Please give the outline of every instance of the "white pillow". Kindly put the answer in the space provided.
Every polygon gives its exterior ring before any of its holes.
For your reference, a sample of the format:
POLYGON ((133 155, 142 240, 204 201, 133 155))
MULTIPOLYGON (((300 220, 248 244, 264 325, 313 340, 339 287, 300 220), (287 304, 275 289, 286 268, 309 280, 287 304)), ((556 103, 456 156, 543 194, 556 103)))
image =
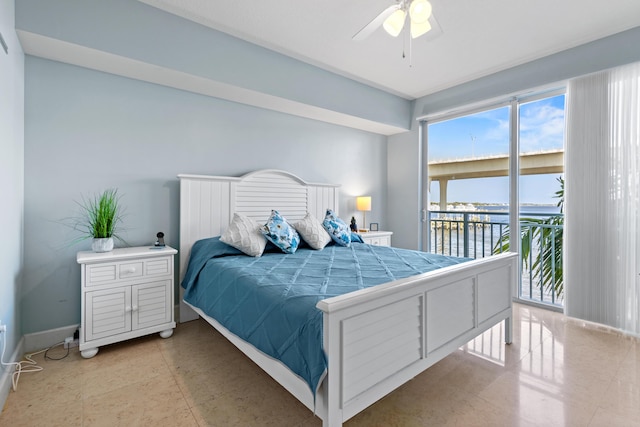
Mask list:
POLYGON ((332 239, 319 220, 309 213, 308 212, 303 219, 294 224, 294 227, 309 246, 314 249, 319 250, 323 249, 332 239))
POLYGON ((250 256, 259 257, 264 251, 267 241, 260 229, 260 225, 250 218, 245 216, 235 213, 232 221, 227 229, 220 238, 221 241, 237 249, 250 256))

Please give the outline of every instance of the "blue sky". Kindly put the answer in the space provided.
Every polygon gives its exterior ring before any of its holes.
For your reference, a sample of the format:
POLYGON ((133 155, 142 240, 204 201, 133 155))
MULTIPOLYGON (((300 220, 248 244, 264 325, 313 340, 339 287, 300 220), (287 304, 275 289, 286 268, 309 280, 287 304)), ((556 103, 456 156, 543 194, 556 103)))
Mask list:
MULTIPOLYGON (((502 154, 508 154, 509 146, 509 106, 430 125, 428 131, 429 148, 428 146, 429 160, 450 160, 502 154)), ((564 95, 560 95, 520 105, 520 145, 521 153, 564 148, 564 95)), ((504 177, 457 180, 448 182, 448 202, 508 203, 508 178, 504 177)), ((558 200, 553 197, 559 186, 557 179, 561 174, 523 176, 520 180, 520 203, 556 204, 558 200)), ((435 181, 431 186, 431 202, 439 201, 439 185, 435 181)))

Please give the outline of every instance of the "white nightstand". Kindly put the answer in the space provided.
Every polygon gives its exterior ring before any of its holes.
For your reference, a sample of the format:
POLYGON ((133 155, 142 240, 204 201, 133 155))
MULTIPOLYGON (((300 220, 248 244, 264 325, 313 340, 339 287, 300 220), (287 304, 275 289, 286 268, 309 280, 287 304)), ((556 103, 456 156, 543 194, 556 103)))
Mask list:
POLYGON ((371 231, 359 233, 365 243, 373 245, 382 246, 391 246, 391 237, 394 232, 388 231, 371 231))
POLYGON ((120 248, 105 253, 97 253, 90 251, 77 252, 77 261, 81 266, 81 323, 79 341, 79 349, 83 358, 90 358, 96 355, 100 346, 158 332, 164 339, 171 336, 176 325, 174 319, 174 256, 178 251, 168 246, 160 249, 148 246, 142 247, 120 248))

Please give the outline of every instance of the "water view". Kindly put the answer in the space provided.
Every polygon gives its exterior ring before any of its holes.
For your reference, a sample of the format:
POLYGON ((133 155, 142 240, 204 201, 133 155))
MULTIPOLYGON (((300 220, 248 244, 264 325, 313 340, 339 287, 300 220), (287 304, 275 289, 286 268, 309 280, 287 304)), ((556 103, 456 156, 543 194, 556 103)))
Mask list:
MULTIPOLYGON (((508 206, 503 204, 459 204, 448 205, 446 211, 440 211, 438 205, 432 205, 429 214, 431 228, 430 233, 430 252, 461 257, 480 258, 504 251, 509 250, 508 243, 508 206)), ((520 211, 520 226, 523 240, 527 240, 531 250, 524 255, 528 257, 523 264, 520 297, 554 305, 562 305, 563 297, 555 283, 545 289, 540 284, 545 282, 544 273, 541 264, 545 262, 544 257, 551 258, 556 248, 545 248, 546 241, 555 242, 557 233, 562 233, 562 226, 546 224, 545 220, 554 217, 561 217, 560 208, 555 205, 523 205, 520 211), (540 262, 533 258, 538 254, 543 254, 540 262), (544 239, 544 235, 551 236, 544 239)))

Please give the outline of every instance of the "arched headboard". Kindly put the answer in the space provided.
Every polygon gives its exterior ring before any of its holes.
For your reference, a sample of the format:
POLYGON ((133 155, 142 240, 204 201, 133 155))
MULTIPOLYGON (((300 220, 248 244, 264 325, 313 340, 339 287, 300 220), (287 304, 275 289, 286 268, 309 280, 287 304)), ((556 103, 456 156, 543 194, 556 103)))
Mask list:
MULTIPOLYGON (((192 245, 199 239, 221 235, 229 224, 235 212, 250 217, 260 223, 265 223, 273 209, 277 210, 288 220, 293 223, 301 219, 309 212, 316 216, 319 220, 323 220, 327 207, 338 213, 339 184, 327 184, 309 183, 290 173, 279 170, 260 170, 238 177, 193 175, 179 174, 180 184, 180 282, 184 276, 192 245)), ((198 315, 182 302, 182 290, 180 286, 180 321, 194 320, 198 315)))

